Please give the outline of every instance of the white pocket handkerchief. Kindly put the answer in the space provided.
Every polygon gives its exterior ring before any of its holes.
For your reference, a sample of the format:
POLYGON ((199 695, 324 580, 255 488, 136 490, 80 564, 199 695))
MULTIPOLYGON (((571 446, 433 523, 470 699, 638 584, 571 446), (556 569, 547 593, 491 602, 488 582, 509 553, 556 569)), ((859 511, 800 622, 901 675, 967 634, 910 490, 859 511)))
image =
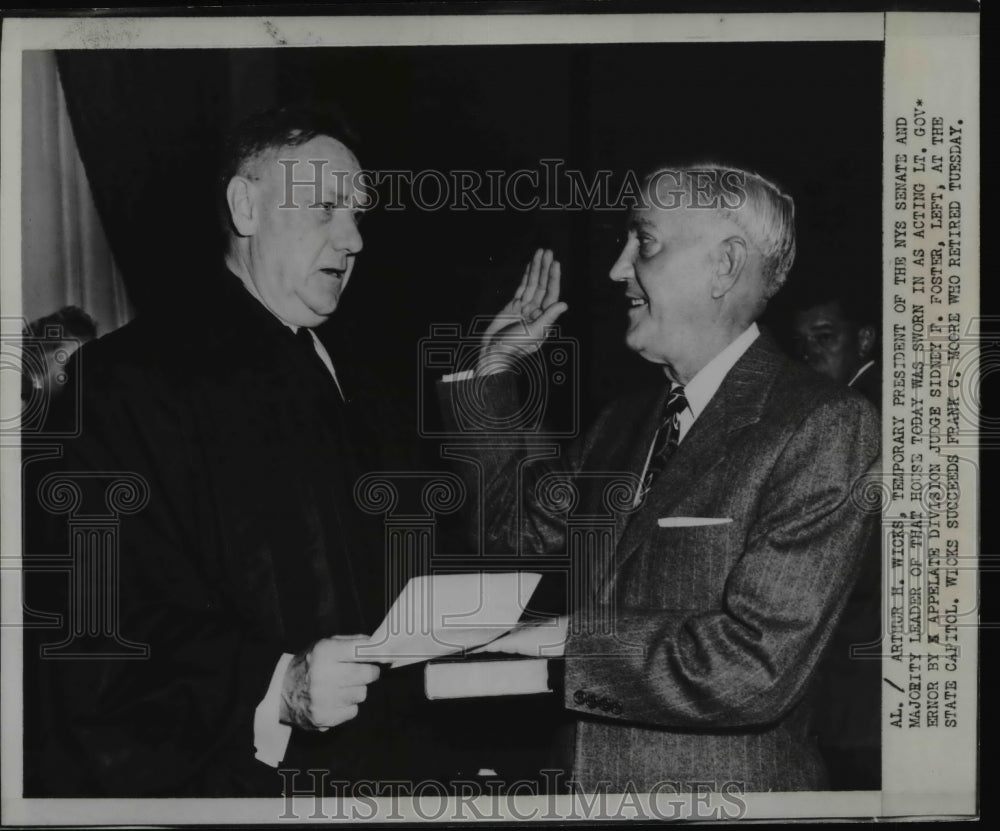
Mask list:
POLYGON ((716 525, 727 524, 732 522, 732 518, 695 517, 673 516, 658 519, 658 526, 662 528, 681 527, 690 527, 716 525))

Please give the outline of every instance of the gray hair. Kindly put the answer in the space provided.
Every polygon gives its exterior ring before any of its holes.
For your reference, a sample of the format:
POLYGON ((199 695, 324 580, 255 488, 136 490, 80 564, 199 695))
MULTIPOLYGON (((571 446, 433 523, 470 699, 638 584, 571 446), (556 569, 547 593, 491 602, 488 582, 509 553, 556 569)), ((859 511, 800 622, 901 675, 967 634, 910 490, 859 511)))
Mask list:
POLYGON ((717 163, 706 163, 669 167, 658 167, 644 178, 648 185, 666 175, 672 175, 681 191, 687 195, 687 207, 714 208, 741 228, 762 255, 765 299, 773 297, 784 285, 795 258, 795 208, 793 199, 773 182, 755 172, 717 163))

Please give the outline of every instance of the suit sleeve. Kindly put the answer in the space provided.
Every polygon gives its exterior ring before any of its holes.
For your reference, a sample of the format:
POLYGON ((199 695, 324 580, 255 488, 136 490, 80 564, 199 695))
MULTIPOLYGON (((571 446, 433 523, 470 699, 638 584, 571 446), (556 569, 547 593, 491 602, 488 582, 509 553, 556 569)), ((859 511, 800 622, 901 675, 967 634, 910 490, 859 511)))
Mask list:
POLYGON ((517 386, 517 376, 512 372, 501 372, 484 377, 439 382, 438 391, 445 426, 451 433, 460 434, 466 425, 481 425, 483 414, 500 429, 479 440, 469 453, 454 453, 460 458, 475 459, 477 464, 464 461, 457 466, 469 494, 479 494, 480 504, 487 506, 483 516, 474 500, 468 523, 469 542, 476 550, 482 541, 494 548, 526 555, 548 555, 561 553, 565 545, 566 514, 549 510, 538 501, 536 484, 549 473, 563 473, 570 475, 581 468, 587 456, 588 440, 600 427, 604 415, 582 441, 563 447, 540 432, 534 434, 500 431, 505 427, 518 422, 522 407, 517 386))
MULTIPOLYGON (((211 517, 210 486, 198 460, 212 449, 198 448, 181 392, 134 367, 87 366, 81 409, 82 435, 68 442, 57 474, 77 483, 82 495, 81 511, 105 509, 107 483, 121 473, 145 483, 149 499, 144 508, 115 516, 118 569, 103 587, 77 558, 90 606, 119 611, 114 632, 76 643, 88 653, 78 660, 41 660, 50 703, 49 727, 54 757, 48 768, 52 791, 64 787, 88 795, 253 795, 276 791, 277 776, 254 759, 254 713, 265 694, 282 651, 278 642, 226 599, 237 576, 225 565, 211 517), (145 657, 122 657, 122 642, 147 648, 145 657)), ((69 596, 64 615, 82 600, 69 596)), ((54 518, 65 527, 66 517, 54 518)))
MULTIPOLYGON (((747 728, 780 720, 806 686, 855 581, 876 516, 860 507, 855 485, 859 478, 878 469, 879 422, 870 405, 858 397, 839 397, 817 404, 792 433, 766 479, 743 551, 727 579, 721 608, 707 612, 619 607, 615 612, 615 633, 582 632, 570 635, 566 648, 566 707, 591 714, 594 700, 610 702, 608 718, 680 729, 747 728), (639 648, 623 649, 623 641, 639 648)), ((712 562, 713 551, 705 550, 705 562, 712 562)))

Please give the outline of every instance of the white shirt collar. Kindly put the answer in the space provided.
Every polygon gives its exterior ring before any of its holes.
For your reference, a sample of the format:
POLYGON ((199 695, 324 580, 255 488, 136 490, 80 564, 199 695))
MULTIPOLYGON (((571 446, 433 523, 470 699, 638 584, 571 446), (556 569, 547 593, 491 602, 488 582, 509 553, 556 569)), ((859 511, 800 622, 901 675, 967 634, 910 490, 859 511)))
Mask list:
POLYGON ((687 410, 680 415, 681 423, 680 437, 682 438, 686 430, 701 413, 713 397, 727 374, 761 333, 756 323, 752 324, 698 372, 684 388, 688 404, 687 410), (684 417, 690 412, 689 420, 684 417))
POLYGON ((849 387, 853 385, 866 371, 874 365, 875 361, 874 360, 870 360, 862 366, 861 366, 848 383, 849 387))

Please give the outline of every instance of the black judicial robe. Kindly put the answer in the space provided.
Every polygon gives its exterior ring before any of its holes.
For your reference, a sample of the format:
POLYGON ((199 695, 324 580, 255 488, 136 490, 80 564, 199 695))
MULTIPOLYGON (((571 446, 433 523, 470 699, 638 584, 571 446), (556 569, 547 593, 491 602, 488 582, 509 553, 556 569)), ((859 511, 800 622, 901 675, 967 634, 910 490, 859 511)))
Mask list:
MULTIPOLYGON (((204 293, 182 310, 140 319, 84 348, 77 363, 82 388, 80 436, 65 442, 63 458, 47 466, 76 480, 84 498, 77 514, 106 506, 107 474, 136 474, 148 485, 148 505, 118 518, 117 632, 122 640, 150 647, 145 660, 101 659, 102 645, 94 642, 87 660, 39 660, 30 648, 25 658, 37 667, 40 725, 28 733, 34 795, 209 796, 280 794, 284 781, 277 772, 254 759, 253 719, 281 653, 301 651, 317 638, 373 632, 386 610, 381 518, 365 515, 356 505, 352 491, 358 476, 378 464, 364 453, 377 439, 365 417, 340 402, 331 379, 295 342, 290 331, 244 289, 235 276, 221 268, 205 275, 204 293)), ((383 778, 410 773, 400 742, 405 733, 407 696, 378 681, 356 719, 323 733, 294 732, 284 765, 327 770, 331 779, 383 778)), ((66 516, 54 520, 65 532, 66 516)))

